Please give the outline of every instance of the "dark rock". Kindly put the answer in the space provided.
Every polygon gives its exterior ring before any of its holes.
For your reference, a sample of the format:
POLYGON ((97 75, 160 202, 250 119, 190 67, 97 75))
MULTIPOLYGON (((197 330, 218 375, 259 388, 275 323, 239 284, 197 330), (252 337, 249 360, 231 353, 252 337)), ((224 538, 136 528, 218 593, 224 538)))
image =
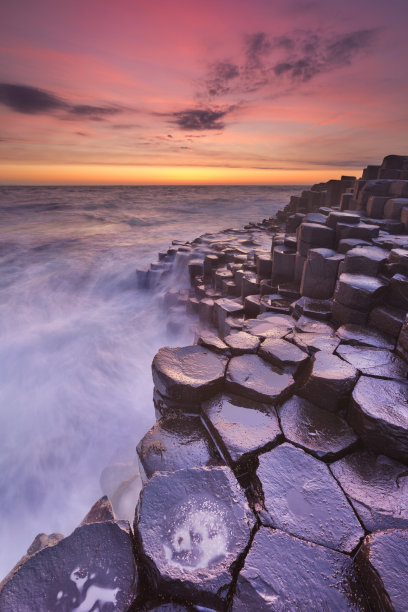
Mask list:
POLYGON ((289 315, 265 313, 259 316, 258 318, 249 320, 245 323, 245 330, 251 334, 261 338, 282 338, 293 329, 295 322, 289 315))
POLYGON ((318 334, 329 335, 334 335, 334 331, 333 327, 329 324, 315 319, 304 315, 297 320, 295 327, 296 331, 318 334))
POLYGON ((362 373, 371 376, 385 378, 407 378, 408 372, 408 364, 406 363, 391 351, 385 349, 381 349, 365 347, 346 345, 341 344, 337 349, 337 354, 343 359, 352 365, 362 373))
POLYGON ((332 318, 338 325, 351 324, 357 325, 361 326, 366 324, 368 319, 368 312, 363 312, 342 304, 335 299, 334 299, 332 303, 332 318))
POLYGON ((304 315, 315 319, 322 320, 328 320, 331 318, 331 314, 332 300, 324 300, 306 297, 307 296, 303 296, 296 301, 294 308, 294 317, 304 315))
POLYGON ((87 514, 81 522, 80 526, 93 523, 106 521, 115 520, 115 518, 111 502, 107 496, 105 495, 95 503, 87 514))
POLYGON ((341 223, 338 223, 336 227, 336 236, 338 241, 348 238, 363 239, 361 240, 369 241, 378 236, 379 234, 379 225, 371 225, 362 223, 358 225, 354 225, 341 223))
POLYGON ((353 392, 353 400, 350 406, 348 419, 354 429, 363 440, 366 446, 376 452, 385 454, 397 460, 408 463, 408 385, 394 380, 384 380, 365 376, 361 376, 353 392))
POLYGON ((408 206, 408 198, 391 198, 393 199, 388 199, 385 205, 384 212, 384 217, 392 219, 400 220, 401 212, 404 207, 408 206))
POLYGON ((145 473, 148 480, 157 471, 173 471, 188 467, 198 467, 224 464, 220 456, 208 437, 206 430, 198 417, 188 417, 184 415, 182 416, 165 418, 161 419, 146 433, 137 446, 137 452, 145 473))
POLYGON ((156 605, 152 604, 153 607, 149 606, 143 608, 143 611, 148 612, 194 612, 198 608, 188 606, 188 607, 180 604, 174 603, 164 603, 156 605))
POLYGON ((238 578, 235 595, 232 606, 232 612, 247 612, 251 610, 258 612, 265 612, 275 610, 288 611, 324 611, 365 610, 364 600, 356 581, 351 559, 346 555, 312 543, 301 540, 281 531, 261 527, 255 537, 238 578))
POLYGON ((257 474, 261 484, 265 508, 265 512, 261 512, 262 522, 307 540, 344 552, 350 552, 356 547, 364 533, 359 522, 345 496, 326 465, 299 448, 285 443, 259 457, 259 466, 257 474))
POLYGON ((197 344, 213 351, 220 354, 229 355, 230 351, 228 346, 215 334, 211 332, 204 332, 198 339, 197 344))
POLYGON ((228 365, 226 377, 226 389, 231 392, 260 401, 269 403, 273 403, 286 396, 291 390, 294 384, 293 377, 282 370, 267 363, 256 355, 252 355, 248 354, 232 358, 228 365))
POLYGON ((359 224, 360 220, 360 215, 355 213, 350 213, 342 211, 331 211, 327 218, 327 225, 333 229, 335 229, 338 223, 359 224))
POLYGON ((319 224, 326 225, 327 217, 327 216, 321 213, 311 212, 310 212, 305 215, 303 222, 308 223, 315 223, 319 224))
POLYGON ((207 399, 221 390, 224 382, 224 376, 227 360, 211 351, 200 346, 175 347, 162 347, 155 356, 152 364, 153 380, 157 388, 162 395, 184 402, 200 401, 207 399))
POLYGON ((353 309, 365 312, 369 310, 383 299, 387 288, 386 284, 376 277, 359 274, 354 274, 344 273, 339 276, 334 295, 335 300, 353 309))
POLYGON ((263 313, 267 312, 281 314, 290 314, 290 306, 293 300, 285 298, 278 293, 272 294, 262 295, 260 301, 260 312, 263 313))
POLYGON ((257 337, 246 332, 241 331, 239 332, 230 334, 224 338, 225 343, 227 344, 231 351, 232 356, 242 355, 246 353, 256 353, 260 343, 260 341, 257 337))
POLYGON ((297 228, 298 248, 301 255, 305 257, 310 248, 319 248, 321 247, 330 249, 334 247, 335 234, 334 230, 328 227, 319 224, 311 223, 303 223, 297 228))
POLYGON ((244 318, 238 317, 232 317, 232 316, 226 318, 224 324, 223 335, 225 336, 241 331, 244 325, 244 318))
POLYGON ((359 346, 370 346, 376 348, 381 348, 393 350, 395 345, 395 339, 387 335, 367 327, 353 324, 347 324, 339 327, 336 333, 342 342, 343 343, 359 346))
POLYGON ((392 528, 408 528, 408 472, 406 466, 387 457, 366 451, 358 451, 332 464, 330 468, 342 488, 367 531, 374 531, 392 528))
POLYGON ((213 318, 214 308, 214 300, 211 298, 205 298, 201 300, 198 308, 200 320, 204 322, 212 322, 213 318))
POLYGON ((263 404, 240 396, 222 394, 202 404, 203 416, 208 427, 216 442, 219 446, 231 467, 241 472, 247 468, 249 462, 259 453, 272 448, 281 437, 281 433, 275 409, 269 405, 263 404))
POLYGON ((272 255, 273 258, 272 263, 272 282, 276 283, 285 280, 292 280, 294 276, 295 270, 296 253, 295 251, 284 246, 275 246, 272 255))
POLYGON ((235 300, 228 298, 220 298, 214 302, 214 313, 218 329, 223 333, 226 318, 230 316, 238 317, 244 313, 243 304, 235 300))
POLYGON ((153 388, 153 401, 155 409, 156 419, 159 419, 163 417, 173 416, 177 416, 181 414, 199 414, 200 406, 198 402, 194 401, 187 403, 183 403, 178 400, 174 400, 164 396, 160 393, 156 387, 153 388))
POLYGON ((253 318, 260 314, 260 310, 261 295, 249 295, 244 298, 244 310, 245 316, 249 318, 253 318))
POLYGON ((386 305, 388 306, 378 306, 371 311, 368 322, 371 327, 378 329, 378 330, 395 338, 399 335, 405 316, 405 311, 386 305))
POLYGON ((213 270, 214 284, 214 288, 216 289, 220 289, 221 291, 222 287, 223 281, 228 281, 233 279, 233 275, 231 271, 226 268, 220 268, 213 270))
POLYGON ((356 569, 367 595, 370 606, 374 612, 406 612, 408 597, 408 530, 393 530, 374 533, 366 537, 359 551, 355 561, 356 569))
POLYGON ((281 426, 286 439, 295 445, 303 448, 318 458, 327 461, 331 461, 342 457, 356 445, 357 437, 346 421, 338 415, 330 413, 297 396, 293 396, 278 409, 281 426))
POLYGON ((319 351, 313 357, 311 369, 310 373, 305 383, 299 391, 299 394, 318 406, 331 412, 339 410, 344 404, 355 385, 358 377, 358 372, 354 367, 332 354, 319 351))
POLYGON ((399 335, 398 340, 396 351, 402 358, 408 361, 408 314, 407 314, 399 335))
POLYGON ((340 253, 346 254, 348 251, 356 247, 363 246, 370 246, 370 242, 364 240, 353 238, 349 238, 347 239, 343 239, 339 241, 337 250, 340 253))
POLYGON ((367 205, 367 215, 372 218, 382 219, 384 215, 384 211, 385 205, 388 199, 388 196, 372 196, 368 198, 367 205))
POLYGON ((231 569, 243 553, 248 543, 255 519, 249 509, 243 492, 229 468, 188 468, 174 472, 156 474, 147 484, 142 492, 136 512, 135 531, 141 550, 141 561, 148 569, 148 578, 155 593, 160 596, 170 596, 217 610, 224 609, 227 592, 232 580, 231 569))
POLYGON ((138 584, 138 572, 133 551, 133 542, 129 526, 126 521, 109 521, 82 525, 69 536, 53 546, 44 548, 31 557, 13 573, 8 576, 3 584, 0 594, 0 610, 14 612, 47 612, 51 610, 95 610, 109 607, 112 612, 127 611, 135 597, 138 584))
POLYGON ((387 297, 387 301, 394 307, 403 309, 407 311, 408 309, 408 276, 403 274, 397 273, 390 279, 389 292, 387 297))
POLYGON ((326 353, 333 353, 340 343, 340 339, 335 336, 326 334, 314 333, 295 332, 292 334, 287 334, 286 339, 295 343, 300 348, 306 351, 311 355, 315 354, 318 351, 322 351, 326 353))
POLYGON ((352 249, 347 252, 341 272, 345 272, 353 274, 361 274, 371 276, 375 276, 379 273, 381 265, 382 265, 387 261, 388 255, 387 251, 374 246, 360 246, 352 249))
POLYGON ((259 356, 273 365, 293 375, 297 374, 302 366, 306 363, 309 357, 308 354, 295 345, 282 339, 268 338, 262 342, 258 352, 259 356))
POLYGON ((252 273, 248 272, 242 277, 241 286, 241 297, 244 298, 251 295, 258 295, 260 292, 260 282, 258 277, 252 273))
POLYGON ((218 255, 212 254, 207 254, 204 259, 204 274, 206 277, 210 277, 212 272, 213 268, 215 268, 219 262, 219 258, 218 255))
POLYGON ((330 249, 318 248, 320 249, 309 249, 307 259, 304 265, 301 280, 300 293, 305 296, 313 298, 324 299, 331 298, 335 287, 340 262, 343 260, 344 256, 330 249))

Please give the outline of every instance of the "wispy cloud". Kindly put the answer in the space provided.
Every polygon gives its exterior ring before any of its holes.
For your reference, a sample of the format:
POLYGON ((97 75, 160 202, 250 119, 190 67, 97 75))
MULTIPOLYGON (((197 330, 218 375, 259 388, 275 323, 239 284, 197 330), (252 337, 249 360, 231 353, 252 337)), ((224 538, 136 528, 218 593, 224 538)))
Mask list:
POLYGON ((26 114, 42 114, 55 115, 62 119, 80 119, 85 118, 97 121, 101 121, 106 117, 115 115, 123 111, 119 107, 113 106, 88 105, 84 104, 74 104, 58 96, 52 92, 31 86, 6 83, 0 83, 0 102, 15 112, 26 114))

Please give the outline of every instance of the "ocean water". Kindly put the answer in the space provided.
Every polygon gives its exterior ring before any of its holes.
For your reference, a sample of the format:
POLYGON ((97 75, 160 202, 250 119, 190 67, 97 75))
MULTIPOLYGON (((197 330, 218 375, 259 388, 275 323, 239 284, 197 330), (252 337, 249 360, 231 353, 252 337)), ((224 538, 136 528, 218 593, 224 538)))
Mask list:
POLYGON ((67 536, 82 519, 90 507, 109 488, 102 476, 106 466, 135 466, 135 446, 155 420, 152 399, 151 361, 157 349, 166 344, 181 345, 193 341, 188 330, 175 336, 168 333, 155 294, 137 290, 135 269, 157 259, 157 252, 167 248, 173 239, 191 240, 203 233, 242 225, 271 216, 288 202, 290 195, 299 192, 299 187, 144 187, 0 187, 0 542, 0 580, 24 553, 38 532, 60 532, 67 536))

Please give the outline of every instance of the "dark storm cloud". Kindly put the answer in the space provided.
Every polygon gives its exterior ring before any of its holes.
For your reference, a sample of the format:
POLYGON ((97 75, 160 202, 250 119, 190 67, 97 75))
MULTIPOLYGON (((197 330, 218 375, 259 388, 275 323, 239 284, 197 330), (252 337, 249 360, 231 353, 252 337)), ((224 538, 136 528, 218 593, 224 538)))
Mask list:
POLYGON ((338 35, 324 35, 319 31, 296 31, 277 37, 270 36, 263 31, 248 35, 244 39, 240 55, 242 62, 218 61, 209 65, 206 79, 203 84, 208 97, 215 97, 230 94, 239 94, 255 92, 266 87, 279 89, 284 81, 292 87, 297 83, 308 82, 319 74, 350 65, 354 62, 358 54, 371 48, 379 36, 380 28, 374 28, 355 31, 338 35))
POLYGON ((0 102, 15 112, 26 114, 49 114, 56 115, 61 119, 87 118, 93 120, 102 120, 106 117, 121 113, 122 109, 116 107, 72 104, 51 92, 36 87, 6 83, 0 83, 0 102))
POLYGON ((230 109, 222 110, 208 108, 204 109, 188 109, 181 111, 175 112, 170 115, 174 122, 180 129, 189 131, 190 130, 198 131, 211 130, 220 130, 224 128, 226 124, 222 121, 226 116, 230 109))

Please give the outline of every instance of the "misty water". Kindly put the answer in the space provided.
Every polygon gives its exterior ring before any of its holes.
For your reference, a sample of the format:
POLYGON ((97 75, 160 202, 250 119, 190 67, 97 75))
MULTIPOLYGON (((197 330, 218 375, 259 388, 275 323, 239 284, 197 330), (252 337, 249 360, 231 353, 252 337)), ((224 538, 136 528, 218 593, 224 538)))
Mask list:
POLYGON ((135 445, 155 420, 152 398, 151 360, 160 346, 192 342, 188 329, 174 337, 166 331, 165 320, 154 295, 137 289, 135 269, 157 259, 157 252, 168 247, 173 239, 190 240, 205 232, 240 226, 275 214, 299 188, 282 187, 0 187, 0 580, 24 553, 38 532, 60 532, 68 536, 101 494, 100 474, 105 467, 115 463, 135 464, 135 445))

